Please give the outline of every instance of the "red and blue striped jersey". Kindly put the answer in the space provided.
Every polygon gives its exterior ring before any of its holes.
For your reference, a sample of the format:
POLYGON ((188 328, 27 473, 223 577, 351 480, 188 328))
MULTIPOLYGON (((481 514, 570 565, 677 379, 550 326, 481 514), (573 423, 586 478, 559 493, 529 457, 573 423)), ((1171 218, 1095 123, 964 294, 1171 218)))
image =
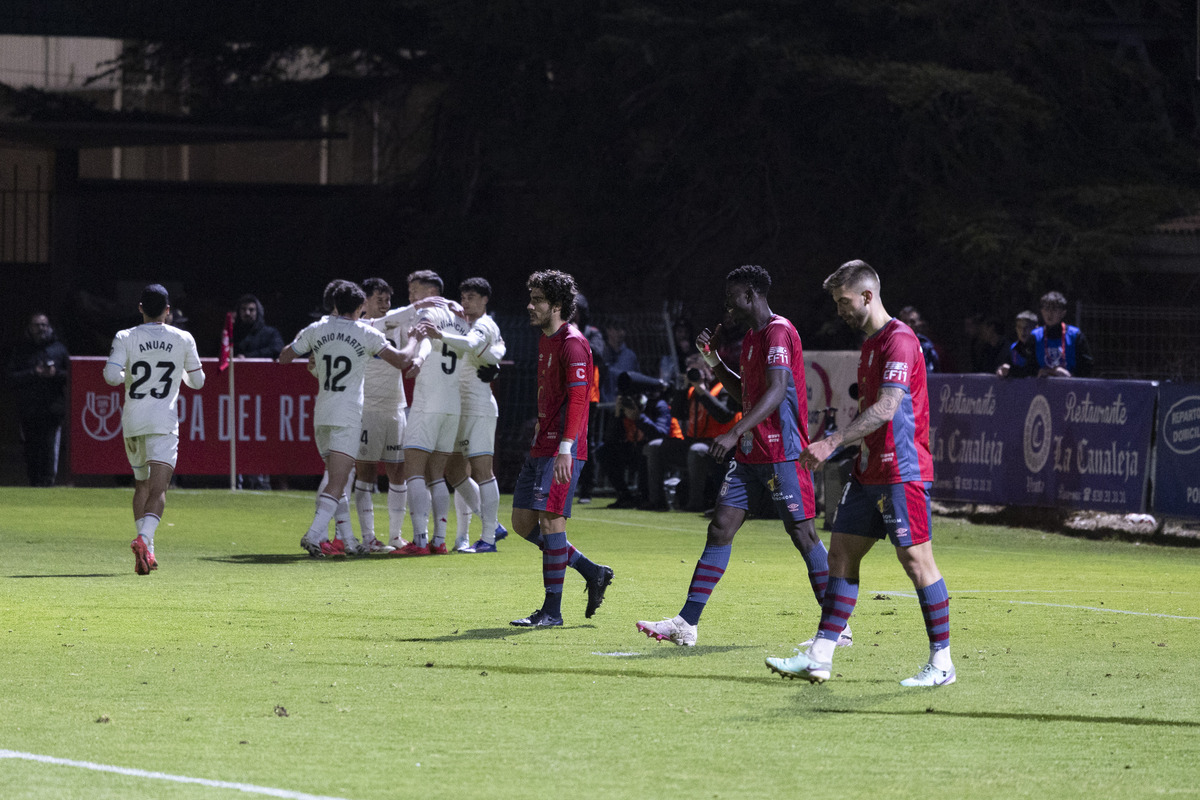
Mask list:
POLYGON ((542 335, 539 340, 537 406, 538 420, 529 455, 536 458, 557 455, 560 440, 573 439, 573 458, 587 460, 587 424, 590 388, 593 372, 592 354, 589 342, 574 325, 565 322, 552 336, 542 335))
POLYGON ((858 367, 859 413, 878 401, 881 387, 896 387, 903 390, 904 396, 892 420, 865 437, 855 467, 855 475, 862 484, 889 484, 913 481, 933 481, 933 462, 929 446, 929 407, 927 389, 927 373, 920 343, 916 335, 909 326, 893 318, 864 342, 858 367))
POLYGON ((807 424, 807 396, 803 352, 799 335, 790 321, 779 315, 773 315, 762 329, 749 331, 744 337, 740 364, 743 407, 746 413, 759 402, 766 391, 768 370, 786 371, 786 393, 780 405, 766 418, 741 438, 736 448, 735 458, 740 462, 759 464, 797 460, 809 443, 807 424))

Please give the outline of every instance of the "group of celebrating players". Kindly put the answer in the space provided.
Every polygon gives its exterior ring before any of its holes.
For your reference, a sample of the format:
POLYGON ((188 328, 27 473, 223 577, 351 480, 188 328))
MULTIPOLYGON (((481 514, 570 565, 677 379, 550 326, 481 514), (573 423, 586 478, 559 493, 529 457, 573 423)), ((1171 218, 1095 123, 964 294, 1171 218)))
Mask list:
MULTIPOLYGON (((933 478, 924 357, 912 329, 888 315, 881 301, 879 275, 863 261, 850 261, 824 280, 844 322, 866 335, 858 370, 859 414, 847 427, 809 444, 803 351, 794 325, 768 308, 770 276, 761 266, 742 266, 726 276, 726 317, 747 327, 737 371, 717 356, 721 326, 696 338, 705 359, 745 410, 739 422, 712 442, 711 454, 719 460, 734 454, 682 609, 676 617, 635 626, 650 637, 688 647, 696 643, 700 615, 729 564, 732 540, 751 509, 769 496, 804 562, 821 617, 816 633, 789 658, 767 658, 766 667, 782 676, 820 682, 830 678, 834 648, 853 645, 848 620, 857 602, 860 563, 874 543, 887 537, 916 590, 930 645, 929 661, 903 686, 942 686, 957 680, 949 649, 949 594, 932 555, 930 490, 933 478), (841 446, 860 444, 853 477, 838 503, 828 552, 816 534, 812 473, 841 446)), ((312 524, 300 543, 313 556, 384 552, 404 556, 444 554, 451 484, 459 510, 456 552, 495 552, 495 539, 507 533, 498 521, 499 493, 492 467, 497 411, 489 383, 504 352, 503 338, 486 311, 490 285, 476 277, 460 284, 461 305, 441 298, 442 280, 430 271, 408 275, 409 306, 390 311, 391 289, 384 280, 334 281, 326 289, 328 315, 302 330, 280 356, 281 364, 305 357, 318 382, 314 437, 326 466, 312 524), (374 533, 373 502, 376 464, 382 462, 388 473, 389 536, 386 545, 374 533), (347 488, 352 476, 362 542, 350 529, 347 488), (413 401, 406 420, 402 372, 416 378, 413 401), (472 545, 465 521, 480 515, 483 531, 472 545), (414 540, 404 541, 401 525, 407 504, 414 540), (328 539, 329 523, 335 520, 335 539, 328 539)), ((537 427, 513 494, 512 530, 541 550, 544 600, 538 610, 510 624, 536 628, 562 626, 561 595, 567 566, 576 570, 587 584, 587 618, 599 608, 615 573, 592 561, 567 541, 566 526, 577 481, 585 461, 592 358, 589 343, 571 322, 578 288, 570 274, 548 269, 528 277, 530 324, 539 329, 537 427)), ((165 324, 168 296, 160 285, 147 286, 140 305, 145 324, 118 333, 105 372, 106 381, 127 386, 123 417, 127 453, 134 472, 135 572, 145 574, 157 567, 153 544, 179 442, 174 408, 181 381, 201 387, 205 378, 191 335, 165 324)))
POLYGON ((469 278, 460 285, 461 305, 442 298, 442 279, 432 271, 416 271, 407 277, 409 305, 391 311, 392 288, 382 278, 367 279, 361 287, 346 281, 333 281, 325 291, 331 313, 301 331, 279 356, 281 364, 305 357, 318 382, 313 431, 326 468, 312 525, 300 545, 314 557, 376 553, 410 556, 448 553, 446 538, 451 484, 458 504, 458 528, 454 549, 463 553, 496 552, 495 537, 507 534, 498 521, 499 491, 492 467, 498 410, 489 385, 506 350, 500 331, 486 310, 491 288, 484 278, 469 278), (383 463, 388 477, 389 536, 386 543, 374 535, 374 498, 377 463, 383 463), (362 540, 355 538, 350 524, 348 492, 351 475, 362 540), (472 545, 468 525, 472 514, 481 518, 484 531, 472 545), (414 380, 412 404, 407 410, 403 376, 414 380), (402 531, 406 508, 412 524, 412 541, 405 541, 402 531), (330 520, 336 520, 334 540, 326 536, 330 520), (432 515, 433 534, 427 530, 432 515))

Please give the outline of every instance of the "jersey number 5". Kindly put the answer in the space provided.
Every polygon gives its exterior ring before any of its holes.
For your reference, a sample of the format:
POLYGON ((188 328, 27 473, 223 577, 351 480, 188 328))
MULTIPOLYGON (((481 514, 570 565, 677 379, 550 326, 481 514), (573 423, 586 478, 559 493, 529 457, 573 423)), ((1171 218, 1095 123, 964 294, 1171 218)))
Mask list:
MULTIPOLYGON (((148 393, 141 391, 143 385, 152 378, 152 366, 146 361, 137 361, 131 365, 131 375, 134 379, 129 388, 129 398, 134 399, 143 399, 148 393)), ((155 386, 149 389, 148 394, 157 399, 162 399, 168 396, 172 387, 175 364, 171 362, 158 362, 155 366, 161 370, 158 382, 155 386)))
POLYGON ((350 372, 352 365, 350 359, 346 356, 331 357, 327 354, 323 356, 325 377, 323 388, 328 391, 341 392, 347 388, 342 382, 350 372))
POLYGON ((453 350, 449 348, 448 344, 443 343, 443 348, 442 352, 443 356, 449 359, 448 365, 444 360, 441 366, 444 373, 448 375, 453 374, 456 368, 457 360, 457 353, 453 350))

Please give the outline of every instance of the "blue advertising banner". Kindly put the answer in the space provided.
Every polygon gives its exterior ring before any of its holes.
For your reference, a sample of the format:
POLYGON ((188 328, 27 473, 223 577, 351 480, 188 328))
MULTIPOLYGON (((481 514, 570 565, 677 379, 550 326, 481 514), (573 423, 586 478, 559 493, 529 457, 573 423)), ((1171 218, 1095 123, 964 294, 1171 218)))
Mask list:
POLYGON ((1156 513, 1178 516, 1200 518, 1200 385, 1174 384, 1166 383, 1159 387, 1159 415, 1154 478, 1153 506, 1156 513))
POLYGON ((1154 382, 1077 379, 1001 379, 988 375, 933 375, 929 379, 931 430, 930 442, 935 464, 934 497, 939 500, 1050 507, 1058 506, 1118 512, 1135 512, 1145 510, 1156 390, 1154 382))

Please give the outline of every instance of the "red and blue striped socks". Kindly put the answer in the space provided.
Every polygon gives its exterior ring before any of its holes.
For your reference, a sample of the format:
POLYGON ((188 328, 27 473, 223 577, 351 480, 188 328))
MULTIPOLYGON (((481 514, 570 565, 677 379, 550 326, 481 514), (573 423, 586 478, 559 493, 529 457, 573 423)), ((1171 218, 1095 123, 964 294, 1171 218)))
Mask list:
POLYGON ((728 567, 732 545, 716 546, 708 545, 704 550, 695 568, 688 591, 687 600, 679 615, 689 624, 696 625, 713 590, 728 567))

